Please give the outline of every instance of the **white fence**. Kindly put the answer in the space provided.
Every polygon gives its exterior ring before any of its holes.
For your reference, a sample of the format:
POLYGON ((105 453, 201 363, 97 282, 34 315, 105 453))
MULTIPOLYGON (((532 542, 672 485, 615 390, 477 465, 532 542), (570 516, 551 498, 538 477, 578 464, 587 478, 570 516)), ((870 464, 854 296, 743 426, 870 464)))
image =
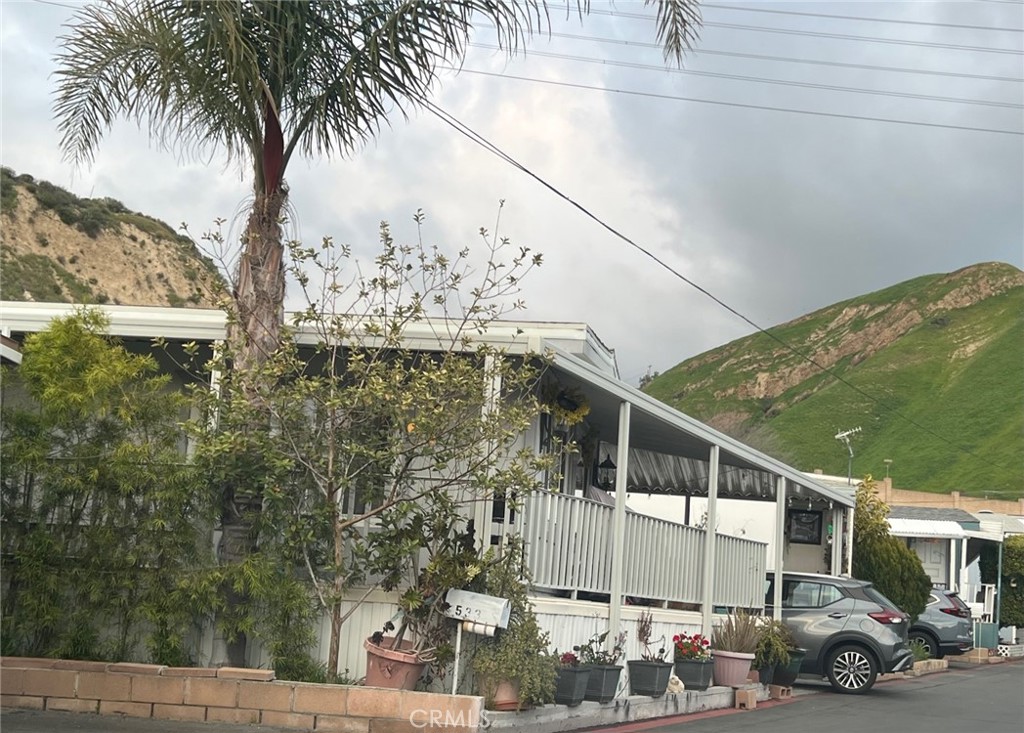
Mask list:
MULTIPOLYGON (((523 508, 521 530, 525 543, 527 564, 537 588, 568 592, 575 598, 581 593, 605 595, 611 593, 611 574, 613 507, 578 497, 552 493, 540 493, 528 497, 523 508)), ((628 512, 625 520, 624 564, 624 595, 664 602, 698 604, 702 603, 702 572, 707 533, 703 530, 636 513, 628 512)), ((756 607, 763 605, 767 544, 718 534, 716 544, 716 559, 713 605, 756 607)))

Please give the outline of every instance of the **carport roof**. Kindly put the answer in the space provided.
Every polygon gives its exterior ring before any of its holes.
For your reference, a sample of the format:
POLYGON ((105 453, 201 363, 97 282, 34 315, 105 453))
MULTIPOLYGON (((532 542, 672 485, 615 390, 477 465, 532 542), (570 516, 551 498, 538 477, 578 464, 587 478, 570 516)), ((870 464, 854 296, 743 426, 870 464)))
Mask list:
MULTIPOLYGON (((719 445, 721 465, 730 467, 720 471, 719 495, 725 498, 774 500, 775 486, 771 476, 781 476, 789 482, 789 495, 808 497, 813 494, 842 506, 855 506, 855 498, 815 481, 806 474, 723 433, 663 403, 606 373, 587 362, 557 348, 551 348, 553 365, 570 384, 585 391, 589 398, 592 418, 598 424, 617 425, 620 403, 627 402, 631 404, 630 448, 660 455, 659 459, 641 458, 637 462, 647 473, 628 473, 636 490, 663 493, 707 494, 707 469, 699 465, 707 462, 711 446, 719 445), (658 484, 674 466, 696 479, 683 490, 658 484), (641 476, 648 485, 640 488, 635 479, 641 476), (742 477, 745 472, 750 477, 745 483, 742 477)), ((639 455, 636 450, 631 450, 631 457, 639 455)))

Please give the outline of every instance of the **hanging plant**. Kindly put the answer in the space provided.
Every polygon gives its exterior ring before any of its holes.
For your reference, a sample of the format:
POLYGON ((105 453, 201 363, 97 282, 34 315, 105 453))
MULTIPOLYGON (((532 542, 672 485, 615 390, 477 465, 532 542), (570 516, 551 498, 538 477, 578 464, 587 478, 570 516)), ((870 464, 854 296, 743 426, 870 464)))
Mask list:
POLYGON ((585 394, 579 388, 567 388, 553 382, 546 385, 542 392, 542 401, 545 411, 552 415, 556 422, 571 426, 581 423, 590 412, 590 405, 585 394))

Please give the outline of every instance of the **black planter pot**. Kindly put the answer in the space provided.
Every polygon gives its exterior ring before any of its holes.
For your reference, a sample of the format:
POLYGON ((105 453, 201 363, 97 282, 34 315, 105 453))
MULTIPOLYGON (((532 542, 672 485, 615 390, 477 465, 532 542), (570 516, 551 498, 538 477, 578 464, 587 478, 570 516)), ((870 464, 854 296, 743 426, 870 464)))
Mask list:
POLYGON ((591 674, 591 667, 563 667, 559 669, 556 682, 555 703, 572 707, 577 706, 584 700, 591 674))
POLYGON ((759 683, 763 685, 769 685, 774 683, 775 665, 760 666, 756 669, 759 683))
POLYGON ((806 655, 806 649, 790 649, 790 661, 788 665, 776 665, 773 677, 773 684, 785 687, 789 687, 793 685, 796 680, 800 670, 801 665, 806 655))
POLYGON ((589 665, 590 674, 584 699, 590 701, 605 703, 615 698, 622 667, 618 665, 589 665))
POLYGON ((694 660, 686 659, 676 661, 674 665, 675 675, 683 682, 685 689, 702 691, 711 686, 713 675, 713 660, 694 660))
POLYGON ((660 697, 665 693, 673 668, 673 664, 669 662, 638 660, 627 661, 629 673, 630 694, 654 697, 660 697))

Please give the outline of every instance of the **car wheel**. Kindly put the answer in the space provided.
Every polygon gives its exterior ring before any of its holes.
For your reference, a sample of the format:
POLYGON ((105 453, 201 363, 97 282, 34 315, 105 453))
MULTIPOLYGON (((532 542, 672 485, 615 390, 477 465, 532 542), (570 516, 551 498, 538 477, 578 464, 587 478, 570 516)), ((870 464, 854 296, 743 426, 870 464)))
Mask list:
POLYGON ((860 646, 849 645, 840 647, 830 652, 826 669, 827 676, 831 685, 835 691, 846 694, 862 694, 868 692, 875 682, 878 672, 877 665, 872 655, 860 646))
POLYGON ((918 642, 927 650, 929 658, 939 659, 943 656, 939 648, 937 639, 927 631, 912 629, 909 636, 909 643, 918 642))

